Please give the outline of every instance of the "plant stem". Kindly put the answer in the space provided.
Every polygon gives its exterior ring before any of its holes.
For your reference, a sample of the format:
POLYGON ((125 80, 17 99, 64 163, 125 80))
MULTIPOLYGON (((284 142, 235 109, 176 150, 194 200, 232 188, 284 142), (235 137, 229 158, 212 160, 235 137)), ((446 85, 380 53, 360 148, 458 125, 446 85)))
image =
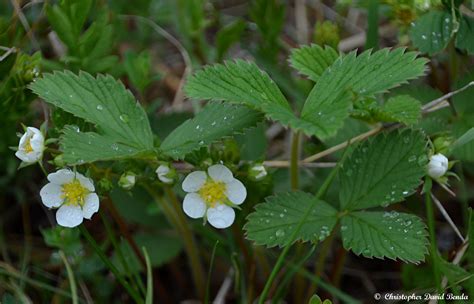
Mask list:
POLYGON ((63 251, 59 251, 59 254, 62 260, 65 265, 68 278, 70 286, 72 298, 72 303, 74 304, 78 304, 77 286, 76 283, 73 272, 71 268, 63 251))
POLYGON ((435 282, 436 288, 438 292, 441 292, 441 275, 437 259, 438 257, 438 253, 436 241, 435 222, 434 210, 431 195, 431 186, 430 186, 425 189, 426 193, 425 194, 425 199, 427 216, 429 232, 430 236, 430 253, 432 261, 432 265, 435 282))
POLYGON ((113 263, 112 263, 99 246, 87 230, 84 225, 80 225, 79 228, 81 232, 85 238, 103 262, 109 269, 114 275, 120 283, 127 291, 132 298, 137 303, 143 304, 143 300, 137 292, 137 291, 133 289, 130 285, 120 273, 113 263))
POLYGON ((217 247, 219 243, 218 239, 215 244, 212 252, 210 261, 209 270, 208 276, 206 284, 206 290, 204 299, 204 303, 207 304, 209 303, 210 286, 211 282, 212 267, 213 267, 215 256, 217 247))
POLYGON ((299 180, 299 165, 298 167, 299 159, 299 144, 300 132, 295 132, 297 133, 293 133, 293 135, 291 145, 290 166, 290 175, 291 189, 295 190, 298 188, 299 180))
POLYGON ((169 187, 165 187, 165 192, 170 199, 174 210, 174 213, 177 214, 177 219, 181 227, 181 233, 184 239, 185 246, 191 266, 192 274, 194 279, 198 294, 202 300, 204 296, 205 290, 205 277, 204 272, 200 258, 198 247, 190 228, 182 210, 181 205, 177 198, 175 194, 169 187))
POLYGON ((165 191, 171 202, 172 206, 165 202, 162 198, 152 186, 145 184, 144 187, 162 209, 171 224, 176 228, 183 239, 185 249, 191 269, 192 274, 195 287, 198 294, 201 299, 204 299, 205 283, 204 271, 199 256, 199 251, 197 245, 181 209, 180 204, 174 192, 168 187, 164 187, 165 191))

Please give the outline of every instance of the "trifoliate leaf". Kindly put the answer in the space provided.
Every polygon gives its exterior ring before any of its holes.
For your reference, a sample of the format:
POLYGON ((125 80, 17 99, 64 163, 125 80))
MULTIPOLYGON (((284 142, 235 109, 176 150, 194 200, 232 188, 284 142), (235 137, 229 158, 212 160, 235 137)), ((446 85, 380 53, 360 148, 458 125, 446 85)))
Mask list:
POLYGON ((216 141, 224 137, 240 133, 246 129, 254 126, 263 118, 261 114, 245 106, 220 103, 212 103, 208 105, 192 119, 186 121, 167 136, 163 142, 160 148, 164 153, 171 157, 178 159, 184 158, 185 155, 193 151, 216 141))
POLYGON ((337 220, 337 210, 325 202, 314 197, 313 195, 302 192, 288 192, 268 198, 265 203, 259 204, 255 207, 256 211, 250 214, 247 218, 248 221, 244 227, 248 239, 254 241, 259 245, 265 245, 269 247, 277 246, 288 246, 292 239, 293 235, 297 229, 296 240, 309 241, 317 241, 324 240, 331 232, 337 220))
POLYGON ((96 78, 87 73, 82 72, 77 75, 67 71, 50 74, 45 74, 29 86, 36 94, 47 102, 56 106, 86 121, 96 125, 101 134, 100 141, 98 135, 80 133, 76 134, 70 130, 66 130, 62 138, 67 143, 64 147, 64 158, 69 160, 92 159, 91 154, 80 155, 89 149, 101 154, 101 159, 112 159, 117 155, 117 151, 113 148, 98 152, 103 148, 105 143, 109 144, 115 143, 119 146, 128 147, 133 150, 130 155, 136 154, 136 151, 149 151, 153 149, 153 137, 146 113, 130 92, 118 81, 108 75, 100 75, 96 78), (91 146, 84 149, 83 144, 90 142, 98 146, 91 146))
POLYGON ((421 117, 421 103, 414 98, 408 95, 400 95, 395 97, 389 98, 385 104, 381 107, 381 111, 377 114, 381 121, 390 122, 398 122, 402 123, 406 125, 412 125, 418 122, 421 117))
POLYGON ((455 43, 456 47, 462 50, 466 50, 470 54, 474 54, 474 19, 466 16, 462 16, 459 29, 457 33, 456 39, 455 43))
POLYGON ((424 74, 426 60, 422 58, 416 58, 417 54, 413 52, 405 52, 405 48, 399 48, 392 51, 385 49, 375 52, 367 51, 358 56, 353 52, 336 60, 333 65, 325 70, 308 96, 302 112, 301 119, 307 123, 304 130, 308 134, 314 134, 322 139, 332 136, 341 128, 345 119, 349 114, 352 101, 360 97, 369 97, 385 91, 424 74))
POLYGON ((424 257, 427 252, 427 233, 424 224, 420 218, 414 215, 395 212, 366 212, 363 211, 351 213, 343 217, 341 221, 341 231, 344 249, 352 250, 355 254, 370 258, 380 258, 399 259, 406 262, 417 263, 424 260, 424 257))
POLYGON ((317 81, 321 75, 328 67, 332 65, 339 56, 336 50, 328 46, 323 48, 315 44, 303 46, 299 48, 293 49, 290 58, 290 62, 292 66, 296 69, 302 74, 308 76, 312 81, 317 81))
POLYGON ((433 10, 420 17, 412 26, 409 33, 411 39, 415 47, 417 47, 421 52, 430 54, 431 55, 444 49, 447 45, 452 35, 452 16, 447 11, 439 11, 433 10))
POLYGON ((380 134, 358 146, 355 150, 344 162, 339 177, 341 185, 340 194, 341 210, 354 210, 380 206, 384 207, 402 200, 413 193, 415 189, 420 183, 422 178, 425 174, 425 168, 427 161, 426 141, 422 133, 418 131, 408 130, 400 131, 396 130, 386 134, 380 134))
POLYGON ((206 67, 193 75, 188 81, 185 88, 186 93, 189 97, 197 99, 220 100, 247 105, 254 109, 264 112, 270 118, 281 122, 282 124, 287 125, 292 121, 297 120, 292 111, 286 99, 272 79, 264 72, 259 69, 255 64, 241 60, 237 60, 233 62, 228 62, 224 65, 218 64, 206 67))

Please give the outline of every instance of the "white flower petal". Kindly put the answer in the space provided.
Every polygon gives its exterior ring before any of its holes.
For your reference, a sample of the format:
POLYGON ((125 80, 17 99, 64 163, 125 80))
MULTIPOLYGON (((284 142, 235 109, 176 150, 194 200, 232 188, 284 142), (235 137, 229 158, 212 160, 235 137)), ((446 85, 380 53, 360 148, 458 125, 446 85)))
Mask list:
POLYGON ((221 229, 227 228, 227 227, 231 226, 235 219, 235 214, 234 209, 230 207, 222 204, 218 204, 215 208, 209 208, 207 211, 207 219, 210 224, 216 228, 221 229))
POLYGON ((83 213, 83 217, 87 219, 90 219, 94 213, 96 213, 99 209, 99 198, 97 194, 96 193, 92 193, 88 195, 87 195, 85 199, 85 203, 82 208, 83 213))
POLYGON ((40 193, 41 199, 44 205, 49 208, 56 208, 60 206, 63 202, 62 194, 62 187, 59 185, 51 183, 49 183, 42 187, 40 191, 40 193))
POLYGON ((33 150, 36 151, 42 151, 44 148, 44 137, 42 133, 38 130, 32 136, 30 140, 30 144, 33 150))
POLYGON ((38 155, 34 152, 27 153, 22 150, 18 150, 15 154, 15 156, 21 160, 26 163, 33 163, 39 160, 39 159, 38 155))
POLYGON ((68 169, 62 169, 48 175, 47 178, 50 182, 56 184, 60 185, 65 184, 71 182, 74 178, 75 175, 74 172, 68 169))
POLYGON ((64 227, 68 227, 70 228, 75 227, 81 224, 83 220, 83 212, 81 207, 79 206, 68 205, 64 205, 60 207, 56 213, 56 219, 59 225, 64 227))
POLYGON ((228 199, 234 204, 238 205, 242 204, 245 200, 247 195, 247 192, 245 187, 242 182, 236 179, 232 179, 234 180, 226 184, 226 191, 225 193, 228 199))
POLYGON ((182 184, 182 189, 187 192, 195 192, 199 190, 207 180, 207 174, 203 171, 194 171, 187 175, 182 184))
POLYGON ((200 218, 204 216, 206 209, 206 205, 199 195, 196 193, 190 193, 185 196, 183 203, 183 209, 186 214, 190 217, 196 219, 196 218, 200 218))
POLYGON ((449 164, 449 160, 442 154, 439 153, 432 156, 431 157, 428 166, 428 173, 431 177, 436 178, 438 178, 442 176, 447 172, 449 164))
POLYGON ((90 191, 93 192, 95 191, 95 188, 93 183, 91 179, 86 177, 85 176, 81 174, 76 172, 75 176, 77 180, 81 183, 81 185, 90 191))
POLYGON ((219 164, 212 166, 208 168, 208 173, 211 178, 216 181, 221 181, 225 183, 230 182, 233 180, 233 174, 226 166, 219 164))
POLYGON ((170 172, 170 170, 169 166, 165 165, 160 165, 155 171, 160 181, 166 184, 171 184, 173 183, 173 179, 167 176, 170 172))

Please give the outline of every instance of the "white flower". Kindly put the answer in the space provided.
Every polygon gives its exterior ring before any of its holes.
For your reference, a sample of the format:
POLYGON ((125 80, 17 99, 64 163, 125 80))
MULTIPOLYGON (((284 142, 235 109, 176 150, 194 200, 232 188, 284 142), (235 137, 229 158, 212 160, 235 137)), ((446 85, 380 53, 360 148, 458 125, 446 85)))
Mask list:
POLYGON ((95 188, 92 180, 79 173, 74 172, 68 169, 61 169, 54 173, 49 174, 47 178, 50 182, 41 189, 40 194, 43 204, 49 208, 59 208, 56 214, 56 218, 59 225, 66 227, 74 227, 80 225, 84 218, 89 219, 99 210, 99 196, 94 192, 95 188))
POLYGON ((155 171, 160 181, 166 184, 172 184, 174 181, 175 172, 167 165, 160 165, 155 171))
POLYGON ((256 164, 250 168, 249 171, 249 176, 255 180, 255 181, 259 181, 266 177, 267 176, 267 172, 263 164, 256 164))
POLYGON ((132 172, 127 172, 121 175, 119 182, 118 181, 119 186, 126 190, 129 190, 133 188, 136 182, 136 175, 132 172))
POLYGON ((34 163, 38 161, 42 158, 44 149, 44 137, 40 130, 36 128, 32 127, 27 127, 26 132, 22 136, 19 141, 18 150, 15 154, 19 159, 26 163, 34 163))
POLYGON ((442 154, 439 153, 432 156, 431 157, 428 166, 428 173, 430 177, 434 178, 438 178, 442 176, 447 172, 448 168, 448 159, 442 154))
POLYGON ((245 186, 238 180, 234 178, 231 171, 223 165, 218 164, 208 168, 207 173, 203 171, 195 171, 189 174, 184 180, 182 184, 182 189, 188 193, 183 200, 183 210, 190 218, 200 218, 206 216, 207 220, 213 226, 220 229, 229 227, 234 221, 235 217, 235 213, 232 206, 242 204, 247 196, 247 192, 245 186))

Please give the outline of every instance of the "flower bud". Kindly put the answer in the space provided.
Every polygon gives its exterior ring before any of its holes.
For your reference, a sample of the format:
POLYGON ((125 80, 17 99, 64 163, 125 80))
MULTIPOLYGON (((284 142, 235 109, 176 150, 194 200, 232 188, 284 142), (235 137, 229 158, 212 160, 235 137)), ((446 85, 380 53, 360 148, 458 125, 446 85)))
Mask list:
POLYGON ((176 172, 174 168, 169 168, 171 167, 167 164, 162 164, 156 169, 156 173, 160 181, 166 184, 171 184, 173 183, 176 176, 176 172))
POLYGON ((136 176, 134 172, 129 171, 122 174, 122 176, 120 178, 118 183, 120 187, 126 190, 129 190, 133 188, 136 182, 136 176))
POLYGON ((19 159, 28 164, 35 163, 41 160, 43 155, 43 152, 45 148, 45 140, 44 136, 39 129, 32 127, 27 127, 24 134, 21 137, 18 145, 18 149, 15 154, 19 159))
POLYGON ((436 153, 446 153, 449 151, 450 147, 452 144, 452 138, 450 138, 445 136, 441 136, 434 139, 433 144, 436 153))
POLYGON ((444 176, 448 169, 448 159, 442 154, 439 153, 432 156, 431 156, 430 160, 428 164, 428 173, 430 177, 434 178, 438 178, 444 176))
POLYGON ((259 181, 263 179, 267 176, 267 172, 263 164, 259 163, 260 164, 256 164, 249 168, 249 172, 248 173, 250 178, 256 181, 259 181))

